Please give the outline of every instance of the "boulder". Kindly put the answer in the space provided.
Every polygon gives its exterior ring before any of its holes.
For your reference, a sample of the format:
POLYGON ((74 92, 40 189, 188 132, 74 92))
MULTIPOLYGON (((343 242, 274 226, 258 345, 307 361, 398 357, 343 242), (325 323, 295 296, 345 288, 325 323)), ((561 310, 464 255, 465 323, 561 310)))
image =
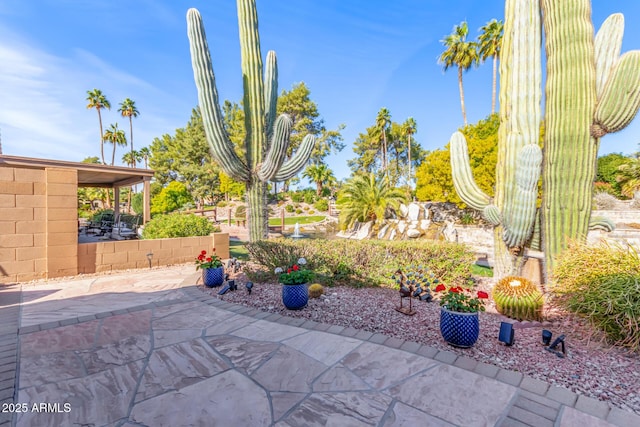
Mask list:
POLYGON ((415 203, 411 203, 408 208, 408 211, 407 220, 411 221, 415 221, 419 220, 421 208, 420 205, 419 205, 415 203))
POLYGON ((399 217, 402 218, 406 218, 408 214, 408 208, 406 205, 402 204, 400 204, 399 208, 400 212, 399 217))
POLYGON ((423 233, 419 230, 414 228, 415 229, 409 229, 406 234, 408 238, 417 238, 421 236, 422 234, 423 233))

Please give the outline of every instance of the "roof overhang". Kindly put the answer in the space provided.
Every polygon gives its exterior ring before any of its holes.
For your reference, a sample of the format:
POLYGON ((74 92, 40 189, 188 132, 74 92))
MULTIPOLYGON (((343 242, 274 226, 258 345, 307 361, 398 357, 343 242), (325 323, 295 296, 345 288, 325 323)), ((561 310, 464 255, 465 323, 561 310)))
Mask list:
POLYGON ((154 175, 154 171, 149 169, 143 169, 77 162, 24 157, 4 155, 0 155, 0 167, 18 167, 34 169, 57 168, 62 168, 75 169, 77 173, 79 187, 94 187, 111 188, 134 185, 151 179, 154 175))

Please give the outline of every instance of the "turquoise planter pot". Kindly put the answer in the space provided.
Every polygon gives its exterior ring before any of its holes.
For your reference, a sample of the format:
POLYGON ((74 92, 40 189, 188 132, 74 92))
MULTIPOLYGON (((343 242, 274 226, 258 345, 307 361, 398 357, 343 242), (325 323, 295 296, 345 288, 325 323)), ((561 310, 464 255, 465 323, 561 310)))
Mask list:
POLYGON ((283 303, 285 307, 291 310, 298 310, 303 308, 307 305, 308 301, 308 291, 307 284, 301 284, 297 285, 282 285, 282 297, 283 303))
POLYGON ((479 320, 478 313, 462 313, 451 311, 441 306, 440 323, 440 328, 441 334, 445 341, 451 345, 464 348, 472 347, 478 339, 479 333, 479 320))

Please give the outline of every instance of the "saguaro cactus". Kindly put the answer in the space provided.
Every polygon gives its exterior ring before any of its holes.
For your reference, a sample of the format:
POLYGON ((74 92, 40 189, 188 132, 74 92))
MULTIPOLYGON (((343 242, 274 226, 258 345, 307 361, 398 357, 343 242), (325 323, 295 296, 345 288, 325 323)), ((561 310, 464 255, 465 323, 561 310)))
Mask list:
MULTIPOLYGON (((601 218, 591 218, 593 189, 599 140, 605 134, 621 130, 631 122, 640 107, 640 51, 633 51, 620 56, 624 18, 619 14, 610 15, 593 39, 590 0, 542 0, 542 14, 546 36, 547 78, 546 86, 544 160, 542 164, 543 188, 541 213, 541 228, 547 276, 552 271, 555 256, 565 249, 569 239, 584 240, 590 228, 613 230, 613 222, 601 218)), ((499 147, 496 177, 496 194, 493 200, 482 192, 473 181, 469 167, 466 143, 461 134, 454 134, 450 142, 452 171, 457 192, 467 204, 483 211, 485 217, 495 225, 496 276, 519 275, 522 250, 535 229, 537 186, 542 158, 538 143, 540 92, 540 12, 538 0, 506 0, 505 23, 500 73, 501 78, 499 147)))
POLYGON ((518 275, 523 261, 523 248, 533 233, 536 211, 537 187, 542 159, 541 149, 538 144, 541 112, 541 40, 540 13, 538 1, 526 0, 507 0, 505 6, 505 21, 500 64, 500 121, 496 178, 496 191, 494 199, 483 193, 475 183, 471 174, 466 142, 461 132, 455 132, 450 141, 451 163, 455 188, 462 200, 470 206, 482 211, 486 219, 496 226, 494 233, 495 263, 495 277, 518 275))
POLYGON ((285 159, 292 124, 288 115, 281 115, 275 120, 277 97, 277 62, 275 52, 268 51, 264 81, 255 0, 237 0, 244 95, 243 101, 245 114, 246 140, 246 159, 241 159, 236 153, 223 124, 210 54, 200 13, 194 8, 187 12, 188 33, 195 81, 207 139, 213 156, 227 175, 245 183, 248 208, 249 235, 252 242, 268 237, 267 193, 266 182, 271 181, 283 181, 292 177, 307 164, 315 143, 313 135, 306 135, 298 151, 289 159, 285 159))
POLYGON ((547 271, 552 270, 556 255, 566 248, 568 239, 584 240, 590 227, 610 228, 613 224, 591 218, 593 189, 599 140, 604 134, 618 131, 627 126, 636 114, 640 105, 640 51, 632 51, 620 56, 624 22, 622 14, 614 14, 607 19, 598 32, 594 40, 591 19, 591 2, 587 0, 542 0, 542 6, 546 39, 547 63, 545 155, 543 167, 543 182, 542 227, 547 271))

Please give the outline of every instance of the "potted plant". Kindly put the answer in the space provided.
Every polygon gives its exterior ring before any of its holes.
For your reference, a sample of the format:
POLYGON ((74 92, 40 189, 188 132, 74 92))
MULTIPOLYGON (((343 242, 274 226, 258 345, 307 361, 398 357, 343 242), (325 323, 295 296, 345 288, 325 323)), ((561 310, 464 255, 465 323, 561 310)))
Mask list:
MULTIPOLYGON (((208 256, 206 250, 202 250, 196 259, 196 269, 202 269, 202 277, 204 285, 208 287, 216 287, 221 285, 224 281, 224 268, 221 259, 214 253, 208 256)), ((215 253, 215 247, 211 250, 215 253)))
POLYGON ((306 259, 300 258, 298 262, 289 267, 285 270, 279 267, 275 269, 275 273, 279 275, 279 282, 283 285, 282 290, 282 299, 285 307, 292 310, 296 310, 304 308, 307 304, 308 300, 308 291, 307 284, 314 279, 314 273, 310 270, 306 269, 306 259))
POLYGON ((441 334, 446 342, 454 346, 465 348, 473 346, 477 340, 479 335, 479 322, 478 311, 485 311, 484 300, 488 298, 488 294, 482 291, 478 291, 475 296, 470 295, 467 290, 460 287, 452 287, 448 288, 443 284, 439 284, 435 289, 436 292, 447 292, 440 297, 441 310, 440 317, 440 328, 441 334))

